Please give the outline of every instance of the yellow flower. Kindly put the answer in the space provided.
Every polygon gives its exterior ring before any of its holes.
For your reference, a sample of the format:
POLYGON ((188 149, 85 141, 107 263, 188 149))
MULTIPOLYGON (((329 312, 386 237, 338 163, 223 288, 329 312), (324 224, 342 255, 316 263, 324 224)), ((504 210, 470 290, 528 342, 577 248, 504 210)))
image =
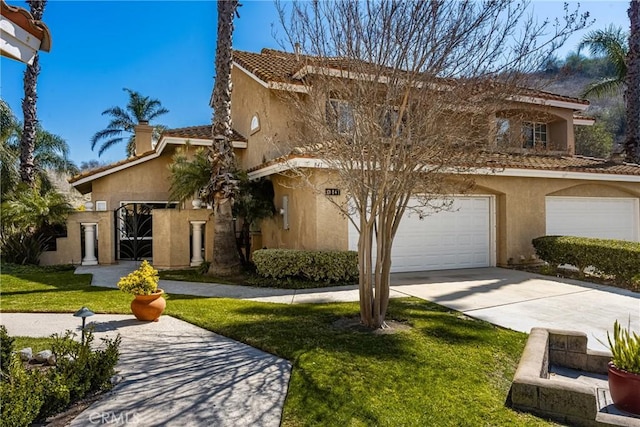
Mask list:
POLYGON ((157 291, 159 280, 158 271, 145 260, 142 263, 138 269, 123 277, 122 276, 117 285, 121 291, 137 295, 149 295, 157 291))

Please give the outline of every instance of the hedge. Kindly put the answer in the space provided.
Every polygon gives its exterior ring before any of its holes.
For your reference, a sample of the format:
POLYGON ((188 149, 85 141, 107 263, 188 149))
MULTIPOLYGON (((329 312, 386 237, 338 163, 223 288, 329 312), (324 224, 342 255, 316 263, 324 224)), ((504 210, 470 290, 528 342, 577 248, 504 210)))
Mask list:
POLYGON ((50 416, 64 410, 72 403, 82 399, 90 393, 111 388, 111 378, 114 374, 119 355, 120 335, 112 340, 103 338, 103 345, 98 349, 92 351, 93 333, 91 329, 86 330, 84 343, 78 342, 71 331, 67 331, 65 335, 54 335, 51 350, 56 357, 56 366, 42 371, 37 368, 27 369, 17 354, 13 353, 13 340, 6 333, 5 327, 0 327, 0 343, 3 356, 2 365, 2 374, 0 378, 0 427, 13 427, 30 426, 35 421, 41 422, 50 416))
POLYGON ((262 249, 254 252, 252 256, 258 274, 264 277, 276 279, 303 278, 308 280, 319 281, 330 283, 335 282, 355 282, 358 278, 358 261, 357 252, 351 251, 314 251, 279 249, 262 249))
POLYGON ((615 277, 618 282, 632 283, 640 273, 640 243, 627 241, 564 236, 544 236, 533 239, 532 243, 536 250, 538 257, 554 266, 565 264, 573 265, 583 272, 586 267, 593 267, 600 273, 615 277))

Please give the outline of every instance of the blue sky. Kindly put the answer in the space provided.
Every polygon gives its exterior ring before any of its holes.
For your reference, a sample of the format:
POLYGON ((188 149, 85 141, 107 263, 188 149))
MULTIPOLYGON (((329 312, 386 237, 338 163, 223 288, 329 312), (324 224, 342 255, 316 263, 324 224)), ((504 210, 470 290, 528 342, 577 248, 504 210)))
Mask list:
MULTIPOLYGON (((111 106, 125 106, 128 98, 122 88, 126 87, 160 100, 170 111, 158 121, 172 128, 205 124, 211 121, 210 97, 213 84, 216 23, 216 6, 214 1, 71 1, 49 0, 43 16, 53 36, 51 53, 42 53, 40 61, 42 70, 38 82, 38 116, 45 129, 66 139, 71 148, 71 158, 77 163, 98 158, 97 151, 90 150, 90 139, 95 132, 106 127, 109 119, 100 113, 111 106)), ((263 47, 280 48, 273 36, 274 31, 281 33, 273 1, 245 1, 240 9, 240 19, 235 20, 234 49, 258 52, 263 47)), ((22 80, 25 65, 2 57, 0 61, 0 95, 10 106, 18 118, 22 118, 20 103, 23 95, 22 80)), ((628 29, 627 1, 587 1, 581 1, 581 11, 589 11, 596 22, 590 29, 603 28, 612 23, 628 29)), ((541 19, 562 16, 563 1, 533 1, 533 13, 541 19)), ((102 155, 101 161, 112 162, 125 158, 124 145, 113 147, 102 155)), ((573 36, 560 52, 562 56, 576 47, 584 31, 573 36)), ((9 4, 29 8, 24 2, 8 0, 9 4)))

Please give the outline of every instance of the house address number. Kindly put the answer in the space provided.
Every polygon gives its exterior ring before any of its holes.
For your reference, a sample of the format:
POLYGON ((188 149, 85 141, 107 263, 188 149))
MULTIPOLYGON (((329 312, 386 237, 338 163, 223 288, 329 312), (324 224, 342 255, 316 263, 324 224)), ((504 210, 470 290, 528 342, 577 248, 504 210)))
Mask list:
POLYGON ((339 196, 340 194, 340 189, 334 188, 326 188, 325 191, 325 195, 328 196, 339 196))

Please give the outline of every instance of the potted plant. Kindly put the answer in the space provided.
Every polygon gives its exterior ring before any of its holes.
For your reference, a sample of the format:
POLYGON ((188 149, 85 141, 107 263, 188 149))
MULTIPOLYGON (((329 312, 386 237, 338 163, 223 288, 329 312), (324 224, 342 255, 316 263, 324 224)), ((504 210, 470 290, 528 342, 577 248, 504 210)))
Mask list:
POLYGON ((131 304, 131 309, 133 313, 138 320, 149 321, 157 321, 167 305, 163 297, 164 291, 158 288, 159 278, 158 271, 154 268, 145 260, 138 269, 123 277, 121 277, 117 285, 120 290, 127 293, 133 294, 135 297, 131 304))
POLYGON ((617 321, 614 323, 613 338, 607 333, 609 344, 612 354, 612 359, 609 364, 608 375, 608 381, 610 393, 615 406, 622 410, 638 415, 640 415, 640 336, 634 332, 630 332, 630 328, 624 329, 617 321))

